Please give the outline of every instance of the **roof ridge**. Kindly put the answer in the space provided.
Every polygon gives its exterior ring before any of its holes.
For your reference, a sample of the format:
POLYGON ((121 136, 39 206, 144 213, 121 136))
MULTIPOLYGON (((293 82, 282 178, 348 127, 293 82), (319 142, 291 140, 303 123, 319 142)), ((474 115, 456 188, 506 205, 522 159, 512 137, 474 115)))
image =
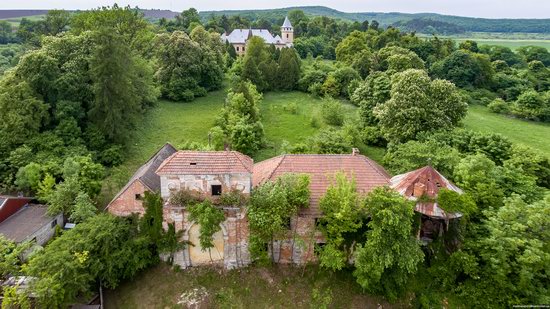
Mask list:
POLYGON ((369 157, 359 154, 359 156, 362 156, 367 163, 381 176, 390 178, 391 180, 391 175, 387 173, 387 175, 382 174, 379 168, 382 167, 377 164, 373 164, 372 159, 369 158, 369 157))
POLYGON ((252 166, 250 170, 246 163, 244 163, 240 157, 240 155, 247 156, 237 151, 231 151, 233 154, 245 168, 245 169, 251 173, 253 173, 253 169, 254 163, 253 159, 249 157, 250 158, 252 162, 252 166))
POLYGON ((278 170, 278 169, 284 160, 286 158, 287 154, 282 154, 284 155, 279 155, 280 159, 280 160, 276 166, 271 172, 267 178, 268 179, 270 179, 272 177, 276 170, 278 170))

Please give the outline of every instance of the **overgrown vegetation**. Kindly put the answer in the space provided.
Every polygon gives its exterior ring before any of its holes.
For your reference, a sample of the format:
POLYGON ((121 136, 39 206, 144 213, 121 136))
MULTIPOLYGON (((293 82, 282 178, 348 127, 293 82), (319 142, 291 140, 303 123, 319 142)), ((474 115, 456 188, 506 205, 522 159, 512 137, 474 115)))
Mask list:
MULTIPOLYGON (((252 25, 277 31, 280 20, 248 20, 239 16, 212 18, 203 24, 197 10, 186 10, 174 20, 150 24, 138 10, 116 6, 72 14, 52 10, 43 21, 23 21, 15 35, 1 22, 0 40, 24 43, 0 50, 0 191, 4 193, 25 192, 48 204, 48 214, 63 213, 77 225, 25 260, 20 256, 27 246, 0 240, 2 276, 23 274, 35 277, 30 289, 41 307, 63 307, 88 294, 99 285, 112 288, 158 261, 159 253, 171 257, 184 247, 174 225, 162 226, 162 199, 153 193, 145 196, 146 213, 140 218, 116 218, 98 213, 95 204, 105 175, 125 161, 125 149, 133 147, 131 132, 143 121, 147 122, 161 109, 191 114, 170 120, 154 118, 168 126, 185 122, 185 126, 171 128, 185 148, 222 150, 228 147, 259 158, 285 153, 349 153, 352 148, 388 150, 382 162, 395 175, 430 164, 464 190, 463 196, 443 190, 437 200, 444 210, 464 214, 458 223, 451 224, 445 236, 422 248, 416 240, 413 206, 391 190, 381 187, 362 197, 351 180, 339 174, 319 204, 324 214, 318 227, 327 243, 317 249, 320 266, 340 274, 351 270, 362 289, 395 300, 408 293, 419 306, 438 307, 449 297, 478 308, 548 303, 549 256, 547 218, 549 214, 550 163, 548 153, 541 154, 495 133, 480 133, 461 129, 468 109, 477 113, 487 110, 532 121, 547 122, 550 118, 550 54, 546 49, 530 46, 513 51, 503 46, 481 46, 470 40, 456 46, 452 40, 433 37, 425 39, 395 28, 382 29, 377 21, 349 22, 323 17, 309 17, 299 10, 289 13, 297 37, 294 48, 275 49, 258 38, 250 38, 245 56, 237 58, 232 46, 219 43, 219 32, 252 25), (163 102, 155 108, 159 96, 176 101, 197 101, 188 106, 163 102), (227 96, 221 89, 226 75, 229 83, 227 96), (272 104, 275 98, 301 98, 272 104), (213 90, 212 97, 200 99, 213 90)), ((225 195, 218 201, 221 206, 247 206, 251 232, 250 247, 253 259, 267 261, 274 245, 297 235, 287 227, 309 203, 308 177, 300 175, 288 175, 255 188, 248 203, 239 195, 225 195)), ((212 238, 224 217, 223 210, 202 197, 183 191, 172 197, 172 202, 189 207, 192 219, 201 224, 200 245, 204 250, 213 247, 212 238)), ((321 307, 329 305, 337 290, 315 288, 311 301, 321 307)), ((512 123, 542 131, 545 126, 489 114, 497 122, 512 123)), ((16 294, 14 289, 5 289, 6 303, 27 305, 26 294, 16 294)), ((158 136, 139 135, 148 142, 165 142, 168 130, 159 130, 158 136)), ((234 291, 222 290, 216 299, 221 303, 235 296, 234 291)), ((485 124, 466 119, 466 125, 483 132, 485 124)), ((435 21, 415 23, 419 27, 448 27, 435 21)), ((518 142, 528 142, 527 136, 509 133, 518 142)), ((546 149, 544 133, 539 148, 546 149)))

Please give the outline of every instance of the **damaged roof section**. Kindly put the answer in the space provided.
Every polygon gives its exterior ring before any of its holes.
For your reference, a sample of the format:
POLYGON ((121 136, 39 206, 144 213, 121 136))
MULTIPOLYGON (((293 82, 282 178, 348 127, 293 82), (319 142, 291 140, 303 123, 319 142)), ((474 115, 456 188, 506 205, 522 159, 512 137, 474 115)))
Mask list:
POLYGON ((446 189, 462 194, 462 190, 447 179, 440 173, 431 166, 425 166, 425 167, 403 174, 395 176, 390 180, 390 187, 409 200, 418 201, 415 207, 415 211, 430 217, 441 219, 449 219, 458 218, 463 215, 459 213, 447 213, 440 208, 436 200, 439 190, 446 189), (428 199, 425 202, 424 198, 428 199))

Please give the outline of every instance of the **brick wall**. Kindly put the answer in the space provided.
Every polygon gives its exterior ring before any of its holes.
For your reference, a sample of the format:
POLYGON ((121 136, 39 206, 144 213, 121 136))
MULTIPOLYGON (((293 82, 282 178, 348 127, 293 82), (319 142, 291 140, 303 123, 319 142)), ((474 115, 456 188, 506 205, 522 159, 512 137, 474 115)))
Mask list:
POLYGON ((141 181, 135 180, 124 192, 109 204, 108 208, 108 212, 114 215, 119 216, 128 216, 134 213, 143 214, 145 211, 143 205, 142 200, 135 197, 139 194, 142 198, 145 192, 149 190, 143 185, 141 181))

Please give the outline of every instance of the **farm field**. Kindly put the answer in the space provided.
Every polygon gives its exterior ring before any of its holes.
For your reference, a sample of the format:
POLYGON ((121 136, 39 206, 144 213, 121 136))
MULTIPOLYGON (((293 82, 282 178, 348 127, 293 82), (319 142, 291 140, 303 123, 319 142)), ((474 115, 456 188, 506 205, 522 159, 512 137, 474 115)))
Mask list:
POLYGON ((483 39, 472 37, 474 38, 451 38, 458 43, 468 40, 472 40, 476 41, 480 45, 495 45, 504 46, 509 48, 515 50, 523 46, 530 46, 530 45, 543 47, 550 50, 550 40, 544 40, 540 39, 532 40, 508 39, 483 39))
POLYGON ((329 304, 331 308, 376 308, 381 305, 385 308, 405 308, 410 306, 400 303, 390 304, 376 297, 363 294, 360 288, 350 273, 346 271, 331 273, 312 266, 307 267, 302 277, 302 268, 286 266, 272 267, 250 267, 238 270, 226 271, 214 268, 194 268, 182 271, 174 271, 168 266, 162 264, 151 269, 145 271, 130 282, 126 282, 113 291, 105 291, 105 308, 175 308, 186 307, 182 304, 174 305, 183 300, 182 294, 189 294, 195 289, 206 293, 204 300, 198 308, 320 308, 329 304))

